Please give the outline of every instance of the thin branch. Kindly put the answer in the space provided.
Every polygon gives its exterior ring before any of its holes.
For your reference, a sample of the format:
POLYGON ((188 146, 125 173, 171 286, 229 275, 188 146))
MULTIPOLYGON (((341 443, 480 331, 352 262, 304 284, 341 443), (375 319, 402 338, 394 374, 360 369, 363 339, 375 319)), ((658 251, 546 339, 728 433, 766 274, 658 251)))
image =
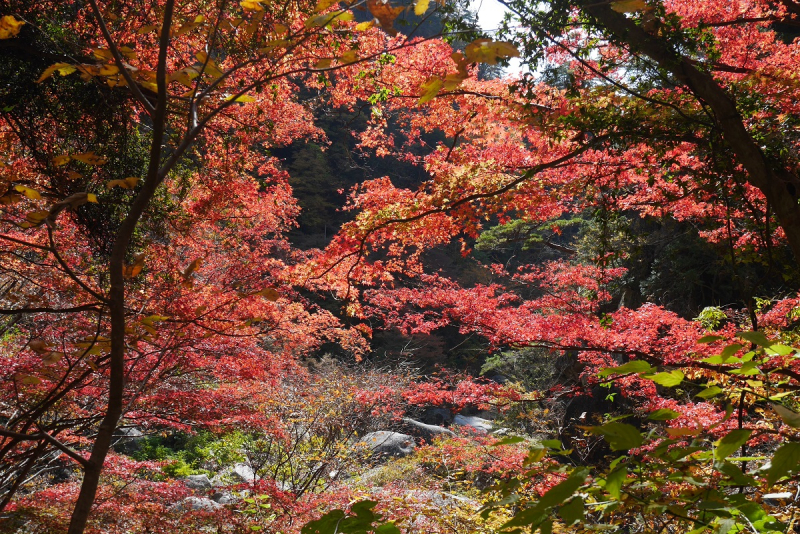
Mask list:
POLYGON ((88 0, 103 35, 115 60, 115 64, 122 74, 129 88, 135 97, 143 106, 149 115, 153 114, 155 110, 153 106, 141 91, 138 85, 126 68, 123 58, 110 33, 98 6, 96 0, 88 0))
POLYGON ((35 434, 28 434, 11 431, 0 427, 0 436, 4 436, 19 441, 45 441, 51 444, 72 458, 83 466, 87 465, 88 461, 73 450, 48 433, 43 431, 35 434))

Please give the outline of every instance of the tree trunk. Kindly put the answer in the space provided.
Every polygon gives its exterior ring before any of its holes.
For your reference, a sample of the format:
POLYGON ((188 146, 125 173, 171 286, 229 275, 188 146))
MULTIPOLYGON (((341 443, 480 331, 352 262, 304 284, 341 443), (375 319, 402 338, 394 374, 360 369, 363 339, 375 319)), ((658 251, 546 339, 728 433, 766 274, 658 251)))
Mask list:
POLYGON ((628 45, 632 50, 646 55, 688 87, 696 97, 710 107, 715 116, 716 123, 740 164, 746 169, 748 182, 762 192, 773 209, 796 259, 800 261, 800 206, 797 201, 800 196, 800 178, 786 169, 780 162, 769 160, 747 130, 733 100, 709 73, 699 70, 686 58, 678 54, 659 38, 648 33, 625 15, 612 10, 610 4, 593 0, 581 0, 578 5, 615 39, 628 45))

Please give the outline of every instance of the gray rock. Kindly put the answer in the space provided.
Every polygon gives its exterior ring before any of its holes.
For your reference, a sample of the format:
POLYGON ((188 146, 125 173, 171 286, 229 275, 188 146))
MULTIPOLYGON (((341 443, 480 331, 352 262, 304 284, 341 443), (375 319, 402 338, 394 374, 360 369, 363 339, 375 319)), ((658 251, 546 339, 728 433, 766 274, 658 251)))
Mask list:
POLYGON ((142 441, 145 437, 143 433, 138 429, 134 427, 124 427, 116 429, 114 436, 116 440, 113 445, 113 450, 118 453, 127 455, 131 455, 140 450, 142 441))
POLYGON ((482 505, 479 502, 464 496, 446 492, 440 492, 432 490, 411 490, 406 493, 406 497, 410 498, 416 501, 421 501, 441 509, 456 508, 467 506, 477 510, 482 505))
POLYGON ((171 510, 180 512, 192 510, 214 511, 222 508, 222 505, 210 499, 203 497, 187 497, 180 502, 172 506, 171 510))
POLYGON ((235 464, 229 474, 235 479, 243 483, 251 484, 260 480, 260 477, 255 473, 251 467, 245 464, 239 463, 240 464, 235 464))
POLYGON ((412 453, 416 445, 414 438, 410 435, 388 431, 377 431, 364 435, 360 443, 372 450, 374 454, 401 457, 406 456, 412 453))
POLYGON ((455 433, 448 429, 437 425, 431 425, 420 422, 410 418, 402 418, 405 425, 409 432, 428 441, 430 441, 439 436, 445 435, 455 437, 455 433))
POLYGON ((238 498, 232 493, 227 491, 215 492, 211 497, 211 500, 221 505, 225 505, 234 503, 238 501, 238 498))
POLYGON ((486 419, 474 416, 466 416, 458 414, 454 417, 453 424, 460 426, 464 426, 472 428, 475 431, 479 433, 487 433, 491 431, 493 427, 492 422, 486 419))
POLYGON ((200 475, 190 475, 184 479, 184 483, 189 489, 202 491, 204 490, 208 490, 212 488, 212 482, 205 473, 200 475))

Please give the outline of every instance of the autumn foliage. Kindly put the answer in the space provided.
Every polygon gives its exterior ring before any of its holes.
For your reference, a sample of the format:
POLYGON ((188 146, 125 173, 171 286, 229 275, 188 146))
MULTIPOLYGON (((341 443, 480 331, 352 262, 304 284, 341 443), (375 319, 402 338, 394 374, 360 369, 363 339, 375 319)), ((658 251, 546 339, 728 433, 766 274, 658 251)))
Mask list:
POLYGON ((0 525, 9 531, 52 532, 490 532, 616 530, 682 532, 787 532, 796 520, 783 504, 796 493, 800 471, 797 259, 800 255, 797 46, 793 37, 800 5, 786 1, 580 0, 512 1, 500 37, 476 35, 457 5, 426 2, 192 2, 120 3, 91 1, 74 4, 11 2, 0 15, 3 70, 14 73, 0 93, 0 315, 0 525), (306 143, 334 146, 320 119, 325 114, 346 117, 354 157, 390 160, 420 170, 415 187, 400 186, 396 177, 370 175, 344 192, 346 221, 321 247, 296 247, 299 205, 286 164, 276 153, 306 143), (451 352, 478 346, 478 369, 494 362, 503 372, 492 381, 470 376, 471 369, 425 370, 380 362, 379 335, 428 340, 449 336, 451 352), (425 432, 412 456, 383 463, 359 439, 369 432, 415 424, 425 432), (529 71, 487 80, 479 68, 520 56, 529 71), (443 19, 450 35, 417 35, 415 28, 434 15, 443 19), (668 251, 686 238, 711 267, 668 251), (497 418, 492 434, 463 422, 477 415, 497 418), (438 409, 449 428, 412 422, 438 409), (216 473, 214 487, 192 487, 194 476, 216 473), (712 282, 689 278, 700 267, 713 272, 712 282), (143 441, 136 452, 124 449, 135 430, 143 441))

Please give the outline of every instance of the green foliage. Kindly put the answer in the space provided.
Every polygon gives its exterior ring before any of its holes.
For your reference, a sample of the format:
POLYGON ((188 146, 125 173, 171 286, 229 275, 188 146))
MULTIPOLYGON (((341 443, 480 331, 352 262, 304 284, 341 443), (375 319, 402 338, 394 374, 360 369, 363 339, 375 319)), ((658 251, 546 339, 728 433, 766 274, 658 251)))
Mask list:
POLYGON ((712 306, 704 307, 695 319, 695 320, 700 322, 707 330, 716 330, 721 327, 728 318, 727 314, 724 311, 717 307, 712 306))
MULTIPOLYGON (((562 480, 542 496, 526 493, 523 478, 495 488, 501 498, 488 506, 485 514, 502 511, 505 503, 514 502, 519 510, 503 527, 503 532, 519 532, 520 526, 548 533, 559 525, 578 529, 613 528, 620 524, 645 526, 649 524, 668 525, 677 532, 738 532, 775 533, 786 532, 788 516, 772 514, 762 494, 777 486, 793 489, 800 470, 800 444, 795 433, 787 432, 754 449, 753 441, 764 434, 759 426, 725 429, 735 414, 747 409, 742 403, 746 399, 763 404, 768 399, 779 421, 793 429, 800 425, 800 415, 782 402, 794 407, 796 393, 793 385, 781 377, 781 370, 774 367, 772 357, 797 357, 800 350, 782 345, 760 332, 739 332, 737 337, 753 344, 755 349, 745 353, 743 344, 733 343, 721 349, 720 354, 703 360, 721 366, 719 373, 728 375, 726 389, 709 383, 697 396, 703 399, 725 398, 720 403, 727 406, 725 417, 713 423, 678 424, 679 412, 662 408, 651 413, 645 430, 618 420, 587 428, 589 432, 603 437, 613 451, 625 452, 622 456, 570 471, 558 462, 548 463, 546 457, 564 454, 556 449, 531 448, 530 458, 535 461, 526 476, 556 475, 562 480), (756 450, 759 456, 747 456, 747 452, 756 450)), ((622 379, 635 375, 669 388, 688 379, 678 370, 653 374, 650 364, 636 360, 619 366, 601 370, 600 376, 622 379)))
POLYGON ((307 523, 301 530, 301 534, 365 534, 369 533, 380 534, 400 534, 400 530, 391 522, 382 522, 382 516, 373 511, 378 502, 366 500, 355 503, 351 507, 349 513, 339 510, 334 510, 323 515, 320 519, 307 523))
POLYGON ((218 469, 244 460, 244 456, 240 451, 247 438, 244 434, 237 432, 221 435, 216 435, 206 431, 202 431, 195 434, 177 433, 160 436, 147 436, 141 439, 138 450, 131 455, 139 461, 150 460, 164 461, 168 462, 163 469, 164 473, 169 476, 178 478, 193 474, 208 473, 210 468, 218 469))

